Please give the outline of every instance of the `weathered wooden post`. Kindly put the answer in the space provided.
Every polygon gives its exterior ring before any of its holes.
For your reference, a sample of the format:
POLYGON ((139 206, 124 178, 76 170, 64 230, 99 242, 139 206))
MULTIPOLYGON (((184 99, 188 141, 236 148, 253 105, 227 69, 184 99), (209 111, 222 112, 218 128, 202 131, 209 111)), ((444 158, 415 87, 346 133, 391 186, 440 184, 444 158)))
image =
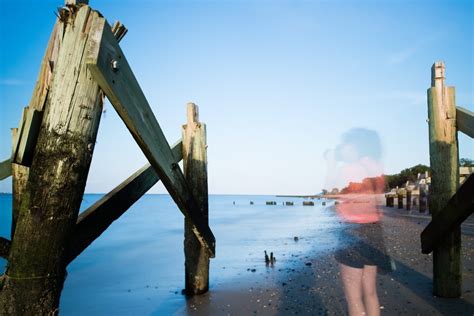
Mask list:
POLYGON ((385 195, 386 199, 386 206, 389 207, 393 207, 394 205, 394 199, 393 195, 389 195, 387 194, 385 195))
POLYGON ((403 209, 403 194, 399 193, 397 195, 398 209, 403 209))
MULTIPOLYGON (((199 122, 198 107, 193 103, 187 103, 187 124, 183 126, 182 132, 183 148, 183 158, 184 174, 192 193, 196 199, 200 209, 202 217, 207 224, 208 222, 208 194, 207 171, 207 155, 206 132, 206 125, 199 122)), ((208 291, 209 285, 209 254, 206 248, 202 246, 192 230, 192 226, 189 220, 185 217, 185 237, 184 241, 185 263, 185 285, 186 293, 191 295, 204 293, 208 291)))
POLYGON ((411 210, 412 200, 412 192, 411 190, 407 190, 406 193, 406 210, 411 210))
MULTIPOLYGON (((443 62, 435 62, 431 70, 431 87, 427 90, 428 102, 429 136, 430 158, 430 165, 432 172, 431 188, 429 198, 429 208, 433 218, 445 207, 450 199, 456 192, 459 184, 458 149, 456 122, 455 88, 445 86, 445 67, 443 62)), ((462 276, 461 271, 461 242, 460 227, 458 227, 434 248, 433 263, 433 294, 441 297, 459 297, 461 293, 462 276)))
MULTIPOLYGON (((62 8, 62 18, 56 23, 55 32, 60 30, 62 42, 55 62, 46 64, 47 69, 54 67, 52 78, 45 78, 40 73, 40 80, 46 80, 47 94, 43 118, 26 185, 22 194, 17 224, 8 259, 8 266, 1 282, 0 303, 0 314, 15 315, 40 315, 57 313, 60 295, 66 275, 67 256, 67 246, 75 225, 85 186, 96 138, 100 118, 102 111, 102 95, 97 84, 92 78, 83 56, 88 49, 89 39, 97 36, 104 26, 106 20, 97 12, 92 10, 86 5, 70 4, 68 8, 62 8)), ((38 91, 35 88, 34 97, 38 91)))

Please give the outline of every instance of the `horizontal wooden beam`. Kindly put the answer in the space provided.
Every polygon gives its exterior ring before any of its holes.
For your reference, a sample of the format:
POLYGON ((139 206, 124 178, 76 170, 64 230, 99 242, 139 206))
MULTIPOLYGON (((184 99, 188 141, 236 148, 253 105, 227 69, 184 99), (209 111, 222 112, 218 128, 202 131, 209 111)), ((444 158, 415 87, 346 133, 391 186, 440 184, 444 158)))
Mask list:
POLYGON ((6 179, 7 178, 12 175, 12 167, 11 158, 7 159, 7 160, 0 162, 0 180, 6 179))
POLYGON ((215 249, 215 239, 208 225, 201 215, 198 204, 189 187, 180 168, 174 161, 171 149, 158 122, 155 117, 148 102, 135 77, 122 51, 112 33, 108 24, 103 30, 101 38, 93 38, 94 42, 88 50, 87 62, 93 77, 104 92, 124 122, 139 146, 159 176, 168 191, 183 214, 190 220, 193 226, 193 230, 199 240, 208 250, 213 258, 215 249))
POLYGON ((472 138, 474 138, 474 113, 462 107, 457 106, 456 109, 456 119, 457 129, 472 138))
POLYGON ((11 244, 10 240, 8 240, 2 237, 0 237, 0 257, 7 259, 10 251, 11 244))
POLYGON ((437 214, 423 231, 421 234, 422 253, 427 254, 433 251, 434 247, 446 236, 472 214, 474 210, 474 174, 471 174, 458 190, 455 195, 451 198, 446 206, 437 214))
MULTIPOLYGON (((155 184, 160 180, 150 163, 146 165, 137 171, 124 181, 79 215, 69 250, 68 263, 72 261, 79 255, 95 240, 116 220, 122 215, 142 196, 155 184)), ((182 160, 182 142, 178 141, 172 148, 174 160, 177 163, 182 160)))

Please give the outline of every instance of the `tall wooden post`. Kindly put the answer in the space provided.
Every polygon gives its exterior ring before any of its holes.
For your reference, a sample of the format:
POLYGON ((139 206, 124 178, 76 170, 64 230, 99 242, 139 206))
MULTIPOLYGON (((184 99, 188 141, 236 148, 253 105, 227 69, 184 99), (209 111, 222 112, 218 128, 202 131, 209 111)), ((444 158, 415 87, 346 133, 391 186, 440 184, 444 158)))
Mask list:
MULTIPOLYGON (((445 67, 443 62, 435 62, 432 67, 431 88, 427 90, 428 100, 430 163, 432 172, 431 189, 429 197, 429 208, 433 217, 445 207, 451 197, 456 193, 459 181, 458 154, 458 145, 456 123, 455 88, 445 86, 445 67)), ((433 294, 441 297, 460 297, 462 285, 461 262, 461 251, 460 227, 458 227, 445 239, 435 247, 433 258, 433 294)))
MULTIPOLYGON (((206 125, 199 122, 198 107, 193 103, 187 103, 187 124, 183 126, 183 152, 184 174, 192 193, 198 202, 201 213, 206 223, 208 223, 208 194, 207 171, 207 155, 206 132, 206 125)), ((185 237, 184 241, 185 263, 185 288, 187 294, 201 294, 207 292, 209 287, 209 255, 207 250, 201 244, 193 232, 191 223, 185 217, 185 237)))
MULTIPOLYGON (((83 55, 87 52, 91 37, 99 37, 106 20, 97 12, 92 10, 86 5, 79 5, 64 11, 63 17, 58 23, 58 29, 63 30, 61 46, 54 67, 52 78, 49 84, 43 118, 26 185, 22 194, 19 214, 8 260, 8 266, 0 284, 0 315, 36 315, 57 314, 60 295, 66 275, 68 244, 75 226, 85 186, 96 138, 100 118, 102 111, 102 95, 97 84, 92 78, 83 55)), ((48 80, 40 76, 40 80, 48 80)))

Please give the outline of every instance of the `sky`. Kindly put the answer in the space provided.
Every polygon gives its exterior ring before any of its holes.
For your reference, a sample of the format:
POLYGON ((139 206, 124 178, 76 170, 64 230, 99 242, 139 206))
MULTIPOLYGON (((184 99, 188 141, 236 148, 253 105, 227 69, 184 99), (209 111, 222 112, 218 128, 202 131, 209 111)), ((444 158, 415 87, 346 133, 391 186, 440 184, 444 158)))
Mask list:
MULTIPOLYGON (((446 63, 446 83, 456 87, 456 103, 474 112, 474 10, 472 1, 238 1, 124 1, 90 0, 90 5, 104 15, 110 24, 119 19, 129 30, 121 46, 170 144, 181 138, 181 127, 186 121, 186 102, 194 102, 200 107, 200 120, 207 124, 209 193, 214 194, 313 194, 321 191, 329 171, 323 154, 336 146, 345 131, 360 127, 376 131, 382 141, 384 173, 390 174, 420 163, 429 165, 426 89, 430 87, 431 65, 441 59, 446 63)), ((49 36, 56 19, 54 12, 63 1, 0 1, 0 160, 7 159, 11 153, 10 128, 18 126, 23 107, 29 102, 49 36)), ((146 163, 146 159, 111 105, 106 102, 85 192, 108 192, 146 163)), ((474 141, 466 135, 458 132, 460 157, 474 158, 474 141)), ((11 192, 11 179, 0 181, 0 192, 11 192)), ((158 183, 149 193, 165 193, 164 187, 158 183)))

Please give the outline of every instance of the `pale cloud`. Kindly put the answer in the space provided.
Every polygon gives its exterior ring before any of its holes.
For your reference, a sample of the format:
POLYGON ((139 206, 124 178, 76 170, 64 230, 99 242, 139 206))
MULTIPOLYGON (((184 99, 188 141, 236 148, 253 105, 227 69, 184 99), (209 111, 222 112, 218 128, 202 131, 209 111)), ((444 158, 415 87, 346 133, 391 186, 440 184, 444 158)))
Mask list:
POLYGON ((0 79, 0 85, 7 86, 14 86, 23 85, 24 83, 23 81, 18 79, 12 78, 3 78, 5 79, 0 79))
POLYGON ((389 64, 396 65, 404 62, 410 58, 417 53, 417 52, 423 45, 420 43, 418 43, 414 45, 391 55, 388 59, 389 64))
POLYGON ((392 53, 388 57, 388 64, 395 65, 400 64, 410 59, 424 47, 430 43, 440 39, 443 35, 443 32, 440 31, 431 35, 432 36, 425 37, 409 46, 397 52, 392 53))

